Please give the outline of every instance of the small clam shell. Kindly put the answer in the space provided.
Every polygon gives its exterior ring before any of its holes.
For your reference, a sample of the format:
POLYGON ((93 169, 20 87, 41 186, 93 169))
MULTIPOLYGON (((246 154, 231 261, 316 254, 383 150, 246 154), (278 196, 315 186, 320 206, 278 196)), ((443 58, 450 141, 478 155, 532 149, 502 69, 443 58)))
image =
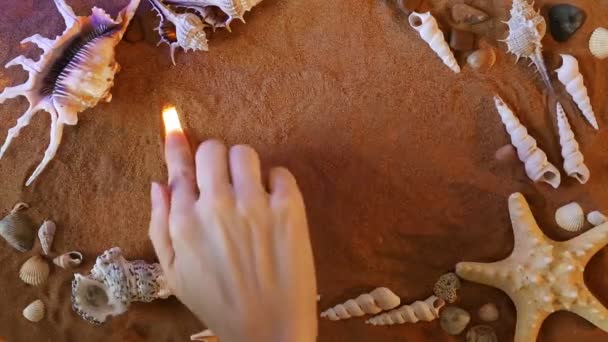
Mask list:
POLYGON ((489 48, 484 48, 477 50, 469 55, 467 58, 467 64, 476 70, 482 71, 486 71, 493 67, 496 61, 496 53, 494 48, 488 47, 489 48))
POLYGON ((14 248, 21 252, 24 252, 32 249, 35 238, 35 226, 26 214, 23 213, 23 210, 29 208, 29 205, 22 203, 17 203, 11 212, 0 221, 0 235, 14 248))
POLYGON ((36 255, 27 260, 22 266, 19 272, 19 276, 22 281, 29 285, 38 286, 42 284, 46 281, 48 277, 50 272, 50 268, 47 262, 40 256, 36 255))
POLYGON ((58 266, 62 268, 67 269, 75 267, 81 264, 83 260, 83 256, 80 252, 76 251, 72 251, 59 256, 53 259, 53 263, 58 266))
POLYGON ((463 332, 466 327, 469 323, 471 319, 470 314, 466 311, 458 307, 451 306, 443 309, 440 314, 440 325, 442 329, 450 335, 457 335, 463 332))
POLYGON ((589 48, 592 54, 596 57, 600 59, 604 59, 608 57, 608 29, 600 27, 593 32, 589 41, 589 48))
POLYGON ((435 295, 440 298, 449 303, 455 302, 457 298, 457 290, 461 287, 461 283, 459 277, 454 273, 447 273, 442 275, 435 284, 433 290, 435 295))
POLYGON ((498 320, 499 316, 499 312, 498 309, 495 304, 491 303, 487 303, 480 307, 478 311, 478 315, 482 321, 488 322, 492 322, 498 320))
POLYGON ((492 327, 485 325, 478 325, 473 327, 467 332, 466 337, 466 342, 498 342, 497 336, 492 327))
POLYGON ((582 208, 577 202, 572 202, 561 207, 556 211, 555 216, 555 220, 559 227, 565 230, 573 232, 578 231, 583 228, 585 221, 585 216, 582 208))
POLYGON ((48 220, 44 221, 38 231, 38 237, 40 241, 43 252, 46 256, 50 254, 52 245, 56 229, 56 224, 52 221, 48 220))
POLYGON ((23 316, 29 321, 33 322, 37 322, 41 321, 44 317, 45 313, 45 307, 44 303, 40 300, 36 300, 27 306, 23 311, 23 316))
POLYGON ((605 216, 605 215, 598 211, 594 211, 587 214, 587 221, 594 226, 597 226, 605 223, 608 222, 608 217, 605 216))

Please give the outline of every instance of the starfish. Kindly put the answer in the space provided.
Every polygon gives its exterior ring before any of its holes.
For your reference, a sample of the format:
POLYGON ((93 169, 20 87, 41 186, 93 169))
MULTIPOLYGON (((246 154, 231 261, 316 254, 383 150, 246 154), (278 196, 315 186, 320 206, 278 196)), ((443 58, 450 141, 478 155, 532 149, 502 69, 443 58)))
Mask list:
POLYGON ((522 194, 516 193, 509 197, 509 210, 514 236, 514 248, 510 256, 503 260, 491 263, 461 262, 456 265, 456 273, 463 279, 491 286, 502 290, 510 297, 516 306, 517 316, 515 342, 528 342, 535 341, 543 321, 552 313, 561 310, 569 311, 579 315, 608 333, 608 310, 593 296, 584 283, 583 274, 585 267, 594 254, 608 243, 608 222, 596 227, 574 238, 563 242, 555 241, 545 236, 537 224, 528 204, 522 194))

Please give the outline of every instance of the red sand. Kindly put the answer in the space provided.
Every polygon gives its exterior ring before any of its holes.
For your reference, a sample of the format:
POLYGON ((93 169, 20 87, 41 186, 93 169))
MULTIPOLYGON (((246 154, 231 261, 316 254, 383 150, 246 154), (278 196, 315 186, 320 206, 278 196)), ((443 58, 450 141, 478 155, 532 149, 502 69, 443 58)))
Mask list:
MULTIPOLYGON (((113 90, 113 101, 82 113, 78 126, 65 128, 64 141, 55 159, 31 188, 22 186, 41 158, 48 141, 49 115, 40 113, 13 144, 0 163, 0 206, 4 214, 17 200, 32 203, 31 215, 38 221, 51 217, 59 225, 54 251, 82 250, 88 262, 76 271, 88 272, 96 256, 111 246, 120 246, 129 257, 154 261, 154 252, 147 237, 149 181, 166 179, 162 155, 160 108, 168 102, 176 104, 194 144, 213 136, 231 143, 248 143, 259 150, 265 166, 286 165, 298 176, 307 205, 323 309, 376 286, 389 286, 407 302, 427 298, 436 279, 462 260, 494 261, 509 255, 513 242, 506 201, 510 192, 523 191, 545 233, 556 240, 572 237, 554 225, 553 211, 567 201, 578 200, 586 210, 608 208, 607 91, 608 62, 591 58, 586 47, 590 32, 608 19, 608 0, 572 0, 589 14, 585 24, 568 43, 555 43, 549 35, 544 39, 547 61, 554 61, 558 53, 568 52, 578 57, 601 128, 598 134, 582 120, 553 74, 554 83, 567 110, 592 173, 591 181, 584 187, 566 176, 559 191, 529 182, 520 163, 501 164, 494 159, 494 152, 509 141, 493 105, 492 96, 497 91, 517 112, 554 164, 561 166, 558 140, 542 83, 525 61, 517 63, 495 39, 503 37, 509 4, 506 0, 474 1, 496 18, 484 28, 489 41, 499 47, 498 63, 489 73, 479 74, 464 65, 462 74, 453 74, 406 23, 406 17, 388 1, 265 0, 246 16, 247 24, 235 23, 231 34, 223 31, 211 35, 209 53, 177 53, 177 66, 171 66, 167 45, 156 48, 155 19, 145 0, 137 13, 146 39, 137 43, 121 42, 116 56, 122 67, 113 90)), ((20 265, 40 248, 21 255, 0 242, 0 335, 11 341, 186 341, 189 334, 204 327, 176 299, 134 305, 127 313, 98 328, 82 320, 70 310, 70 272, 54 268, 47 284, 41 288, 29 288, 16 277, 20 265), (20 311, 37 297, 48 303, 48 316, 38 324, 26 322, 20 311)), ((51 1, 0 1, 0 64, 4 64, 21 53, 39 54, 34 48, 20 46, 18 41, 37 32, 50 38, 62 32, 64 24, 51 1)), ((457 341, 464 337, 447 337, 435 322, 386 327, 367 327, 360 318, 344 322, 320 321, 320 341, 457 341)), ((486 301, 496 302, 502 314, 494 325, 502 342, 513 338, 516 310, 506 295, 495 289, 465 282, 458 305, 473 311, 486 301)), ((553 314, 542 327, 540 341, 606 341, 608 335, 572 313, 553 314)), ((595 256, 585 273, 586 283, 603 303, 608 305, 608 251, 603 250, 595 256)), ((0 106, 2 139, 28 105, 23 97, 0 106)), ((78 14, 86 14, 95 3, 115 14, 127 1, 70 1, 78 14)), ((0 71, 0 88, 25 81, 25 73, 16 67, 0 71)), ((435 3, 438 16, 449 0, 435 3)))

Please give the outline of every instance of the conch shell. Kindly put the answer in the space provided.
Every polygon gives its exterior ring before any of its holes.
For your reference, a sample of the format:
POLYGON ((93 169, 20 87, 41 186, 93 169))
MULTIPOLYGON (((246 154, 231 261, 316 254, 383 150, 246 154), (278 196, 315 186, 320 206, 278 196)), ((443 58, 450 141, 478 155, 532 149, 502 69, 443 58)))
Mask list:
POLYGON ((45 307, 44 303, 40 300, 36 300, 30 304, 24 309, 22 313, 25 318, 29 321, 34 322, 38 322, 42 320, 44 318, 45 314, 45 307))
POLYGON ((555 219, 558 226, 563 229, 572 232, 580 231, 583 227, 585 222, 585 216, 582 208, 577 202, 572 202, 557 209, 555 213, 555 219))
POLYGON ((596 130, 599 129, 597 121, 594 112, 592 108, 590 99, 583 81, 583 77, 579 70, 578 61, 573 56, 565 54, 561 54, 562 60, 563 62, 561 67, 556 70, 560 82, 565 86, 567 91, 572 97, 586 119, 596 130))
POLYGON ((161 268, 159 264, 148 264, 140 260, 128 261, 123 257, 120 248, 115 247, 106 251, 98 257, 94 266, 89 275, 85 276, 77 273, 72 283, 72 308, 84 319, 95 324, 102 324, 108 316, 115 316, 124 313, 132 302, 138 301, 145 302, 168 297, 172 294, 167 284, 161 268))
POLYGON ((577 179, 581 184, 585 184, 590 179, 590 171, 584 162, 584 158, 579 148, 579 144, 577 142, 564 110, 560 103, 557 103, 557 120, 559 136, 560 138, 561 152, 564 162, 563 166, 565 171, 568 175, 577 179))
POLYGON ((21 202, 15 205, 10 213, 1 220, 0 221, 0 235, 14 248, 21 252, 24 252, 32 249, 35 238, 35 227, 27 215, 23 214, 22 211, 30 207, 28 204, 21 202))
POLYGON ((40 256, 36 255, 27 260, 22 266, 19 272, 19 276, 21 280, 25 283, 30 285, 37 286, 42 285, 48 278, 50 272, 50 268, 47 262, 40 256))
POLYGON ((45 52, 37 62, 20 55, 8 63, 6 67, 19 65, 30 74, 26 83, 13 87, 7 87, 0 95, 0 102, 22 95, 29 101, 29 108, 18 120, 16 126, 10 129, 5 142, 0 149, 0 159, 3 156, 13 139, 19 135, 21 129, 28 125, 34 114, 41 110, 47 111, 51 117, 50 141, 41 162, 25 184, 30 185, 54 157, 62 139, 63 125, 77 125, 78 113, 95 106, 102 100, 107 102, 111 100, 110 90, 114 81, 114 76, 120 67, 115 60, 114 48, 120 41, 141 0, 131 0, 128 6, 120 12, 117 21, 113 20, 104 10, 94 7, 90 16, 86 17, 76 16, 71 7, 66 4, 65 0, 54 0, 56 6, 65 21, 66 29, 62 35, 53 40, 45 38, 37 34, 23 40, 22 43, 34 43, 45 52))
POLYGON ((546 24, 545 20, 533 7, 527 0, 513 0, 512 7, 510 11, 511 18, 506 22, 509 28, 509 36, 503 41, 507 44, 509 52, 515 55, 517 61, 522 57, 531 59, 547 88, 552 91, 553 89, 542 54, 542 45, 541 41, 546 33, 546 24))
POLYGON ((397 309, 373 317, 366 321, 366 323, 374 325, 388 325, 408 323, 415 323, 419 321, 432 321, 439 317, 439 312, 446 302, 433 295, 423 301, 417 301, 410 305, 405 305, 397 309))
POLYGON ((38 237, 40 241, 43 252, 45 255, 49 255, 51 251, 53 240, 54 242, 54 237, 56 229, 56 224, 52 221, 48 220, 44 221, 38 231, 38 237))
POLYGON ((447 42, 446 41, 442 31, 438 27, 436 19, 432 16, 430 12, 422 13, 412 12, 408 18, 408 21, 411 27, 418 31, 421 37, 442 60, 446 65, 456 73, 460 73, 460 68, 447 42))
POLYGON ((183 7, 194 10, 214 29, 220 27, 226 27, 230 32, 230 24, 234 19, 238 19, 244 22, 244 14, 252 9, 255 5, 259 4, 262 0, 166 0, 165 3, 172 6, 183 7))
POLYGON ((400 303, 400 298, 389 289, 384 287, 379 287, 369 293, 363 294, 354 299, 351 299, 342 304, 339 304, 321 313, 321 317, 327 318, 334 321, 354 317, 362 316, 366 314, 376 314, 384 310, 389 310, 397 307, 400 303))
POLYGON ((608 58, 608 29, 600 27, 595 29, 590 38, 589 43, 589 47, 590 51, 596 58, 603 59, 608 58))
POLYGON ((545 153, 538 147, 535 139, 529 135, 526 129, 511 110, 497 94, 494 99, 497 110, 506 129, 511 138, 511 142, 517 150, 519 159, 524 162, 526 174, 535 182, 544 182, 549 184, 554 188, 558 188, 561 182, 561 176, 557 168, 549 162, 545 153))
POLYGON ((53 263, 58 266, 62 268, 67 269, 76 267, 81 264, 83 260, 83 254, 77 251, 72 251, 59 256, 53 259, 53 263))
POLYGON ((204 30, 205 26, 203 22, 196 14, 190 13, 177 13, 172 10, 160 0, 149 0, 153 7, 157 12, 160 18, 160 22, 157 30, 161 38, 160 42, 164 42, 170 45, 171 60, 175 66, 175 48, 180 47, 186 51, 190 50, 197 50, 208 51, 208 47, 206 35, 204 30))

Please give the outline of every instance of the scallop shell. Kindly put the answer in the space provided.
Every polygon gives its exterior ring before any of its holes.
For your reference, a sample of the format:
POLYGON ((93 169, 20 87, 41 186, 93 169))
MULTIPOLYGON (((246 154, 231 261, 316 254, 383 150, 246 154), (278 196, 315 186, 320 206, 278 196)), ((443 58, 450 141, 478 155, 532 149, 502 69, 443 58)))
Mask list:
POLYGON ((442 60, 445 65, 446 65, 456 73, 461 71, 459 66, 448 44, 445 39, 443 32, 439 28, 436 20, 430 12, 422 13, 413 12, 408 16, 408 21, 411 27, 415 29, 419 33, 421 37, 442 60))
POLYGON ((42 285, 46 281, 48 277, 50 272, 50 268, 47 262, 40 256, 36 255, 27 260, 22 266, 19 272, 19 276, 23 282, 30 285, 37 286, 42 285))
POLYGON ((44 318, 45 314, 45 307, 44 303, 40 300, 36 300, 27 306, 22 312, 24 317, 29 321, 34 322, 38 322, 42 320, 44 318))
POLYGON ((589 48, 591 52, 596 58, 603 59, 608 58, 608 29, 600 27, 593 32, 590 38, 589 43, 589 48))
POLYGON ((480 325, 472 327, 467 333, 466 336, 466 342, 498 342, 497 336, 492 327, 485 325, 480 325))
POLYGON ((467 64, 476 70, 485 71, 489 70, 496 62, 496 53, 494 48, 482 48, 470 54, 467 58, 467 64))
POLYGON ((440 321, 440 325, 443 330, 450 335, 458 335, 464 331, 469 323, 471 319, 470 314, 466 311, 458 307, 450 306, 443 309, 440 313, 439 317, 440 321))
POLYGON ((0 221, 0 235, 14 248, 21 252, 31 250, 34 244, 35 236, 35 226, 26 214, 23 213, 23 210, 29 208, 29 205, 25 203, 17 203, 9 214, 0 221))
POLYGON ((21 85, 5 88, 0 95, 0 104, 7 100, 21 95, 26 97, 29 103, 29 108, 17 121, 16 125, 9 130, 5 141, 0 150, 1 159, 14 138, 18 136, 22 128, 28 125, 34 115, 40 111, 46 111, 51 115, 50 141, 42 160, 25 184, 29 186, 45 168, 54 157, 61 142, 64 125, 77 125, 78 113, 95 106, 101 101, 109 102, 111 98, 110 89, 113 85, 115 73, 120 69, 115 60, 115 47, 121 39, 141 0, 130 0, 129 4, 119 14, 117 20, 113 20, 104 10, 94 7, 91 15, 87 17, 77 16, 64 0, 53 0, 67 27, 62 35, 53 40, 41 36, 37 34, 23 40, 22 43, 33 43, 44 51, 37 62, 20 55, 5 65, 7 67, 19 65, 30 74, 28 80, 21 85))
POLYGON ((599 211, 594 211, 587 214, 587 221, 594 226, 598 226, 607 222, 608 222, 608 218, 604 214, 599 211))
POLYGON ((488 322, 492 322, 498 320, 499 316, 499 312, 497 307, 495 304, 491 303, 487 303, 480 307, 478 311, 478 315, 482 321, 488 322))
POLYGON ((583 228, 585 221, 585 216, 582 208, 577 202, 572 202, 559 208, 555 213, 555 220, 559 227, 565 230, 569 231, 574 232, 578 231, 583 228))
POLYGON ((51 252, 52 244, 54 240, 55 230, 56 232, 56 224, 52 221, 48 220, 44 221, 38 231, 38 237, 40 241, 42 249, 44 254, 47 255, 51 252))
POLYGON ((58 266, 65 269, 73 268, 81 264, 83 260, 83 256, 80 252, 76 251, 72 251, 59 256, 53 259, 53 263, 58 266))

